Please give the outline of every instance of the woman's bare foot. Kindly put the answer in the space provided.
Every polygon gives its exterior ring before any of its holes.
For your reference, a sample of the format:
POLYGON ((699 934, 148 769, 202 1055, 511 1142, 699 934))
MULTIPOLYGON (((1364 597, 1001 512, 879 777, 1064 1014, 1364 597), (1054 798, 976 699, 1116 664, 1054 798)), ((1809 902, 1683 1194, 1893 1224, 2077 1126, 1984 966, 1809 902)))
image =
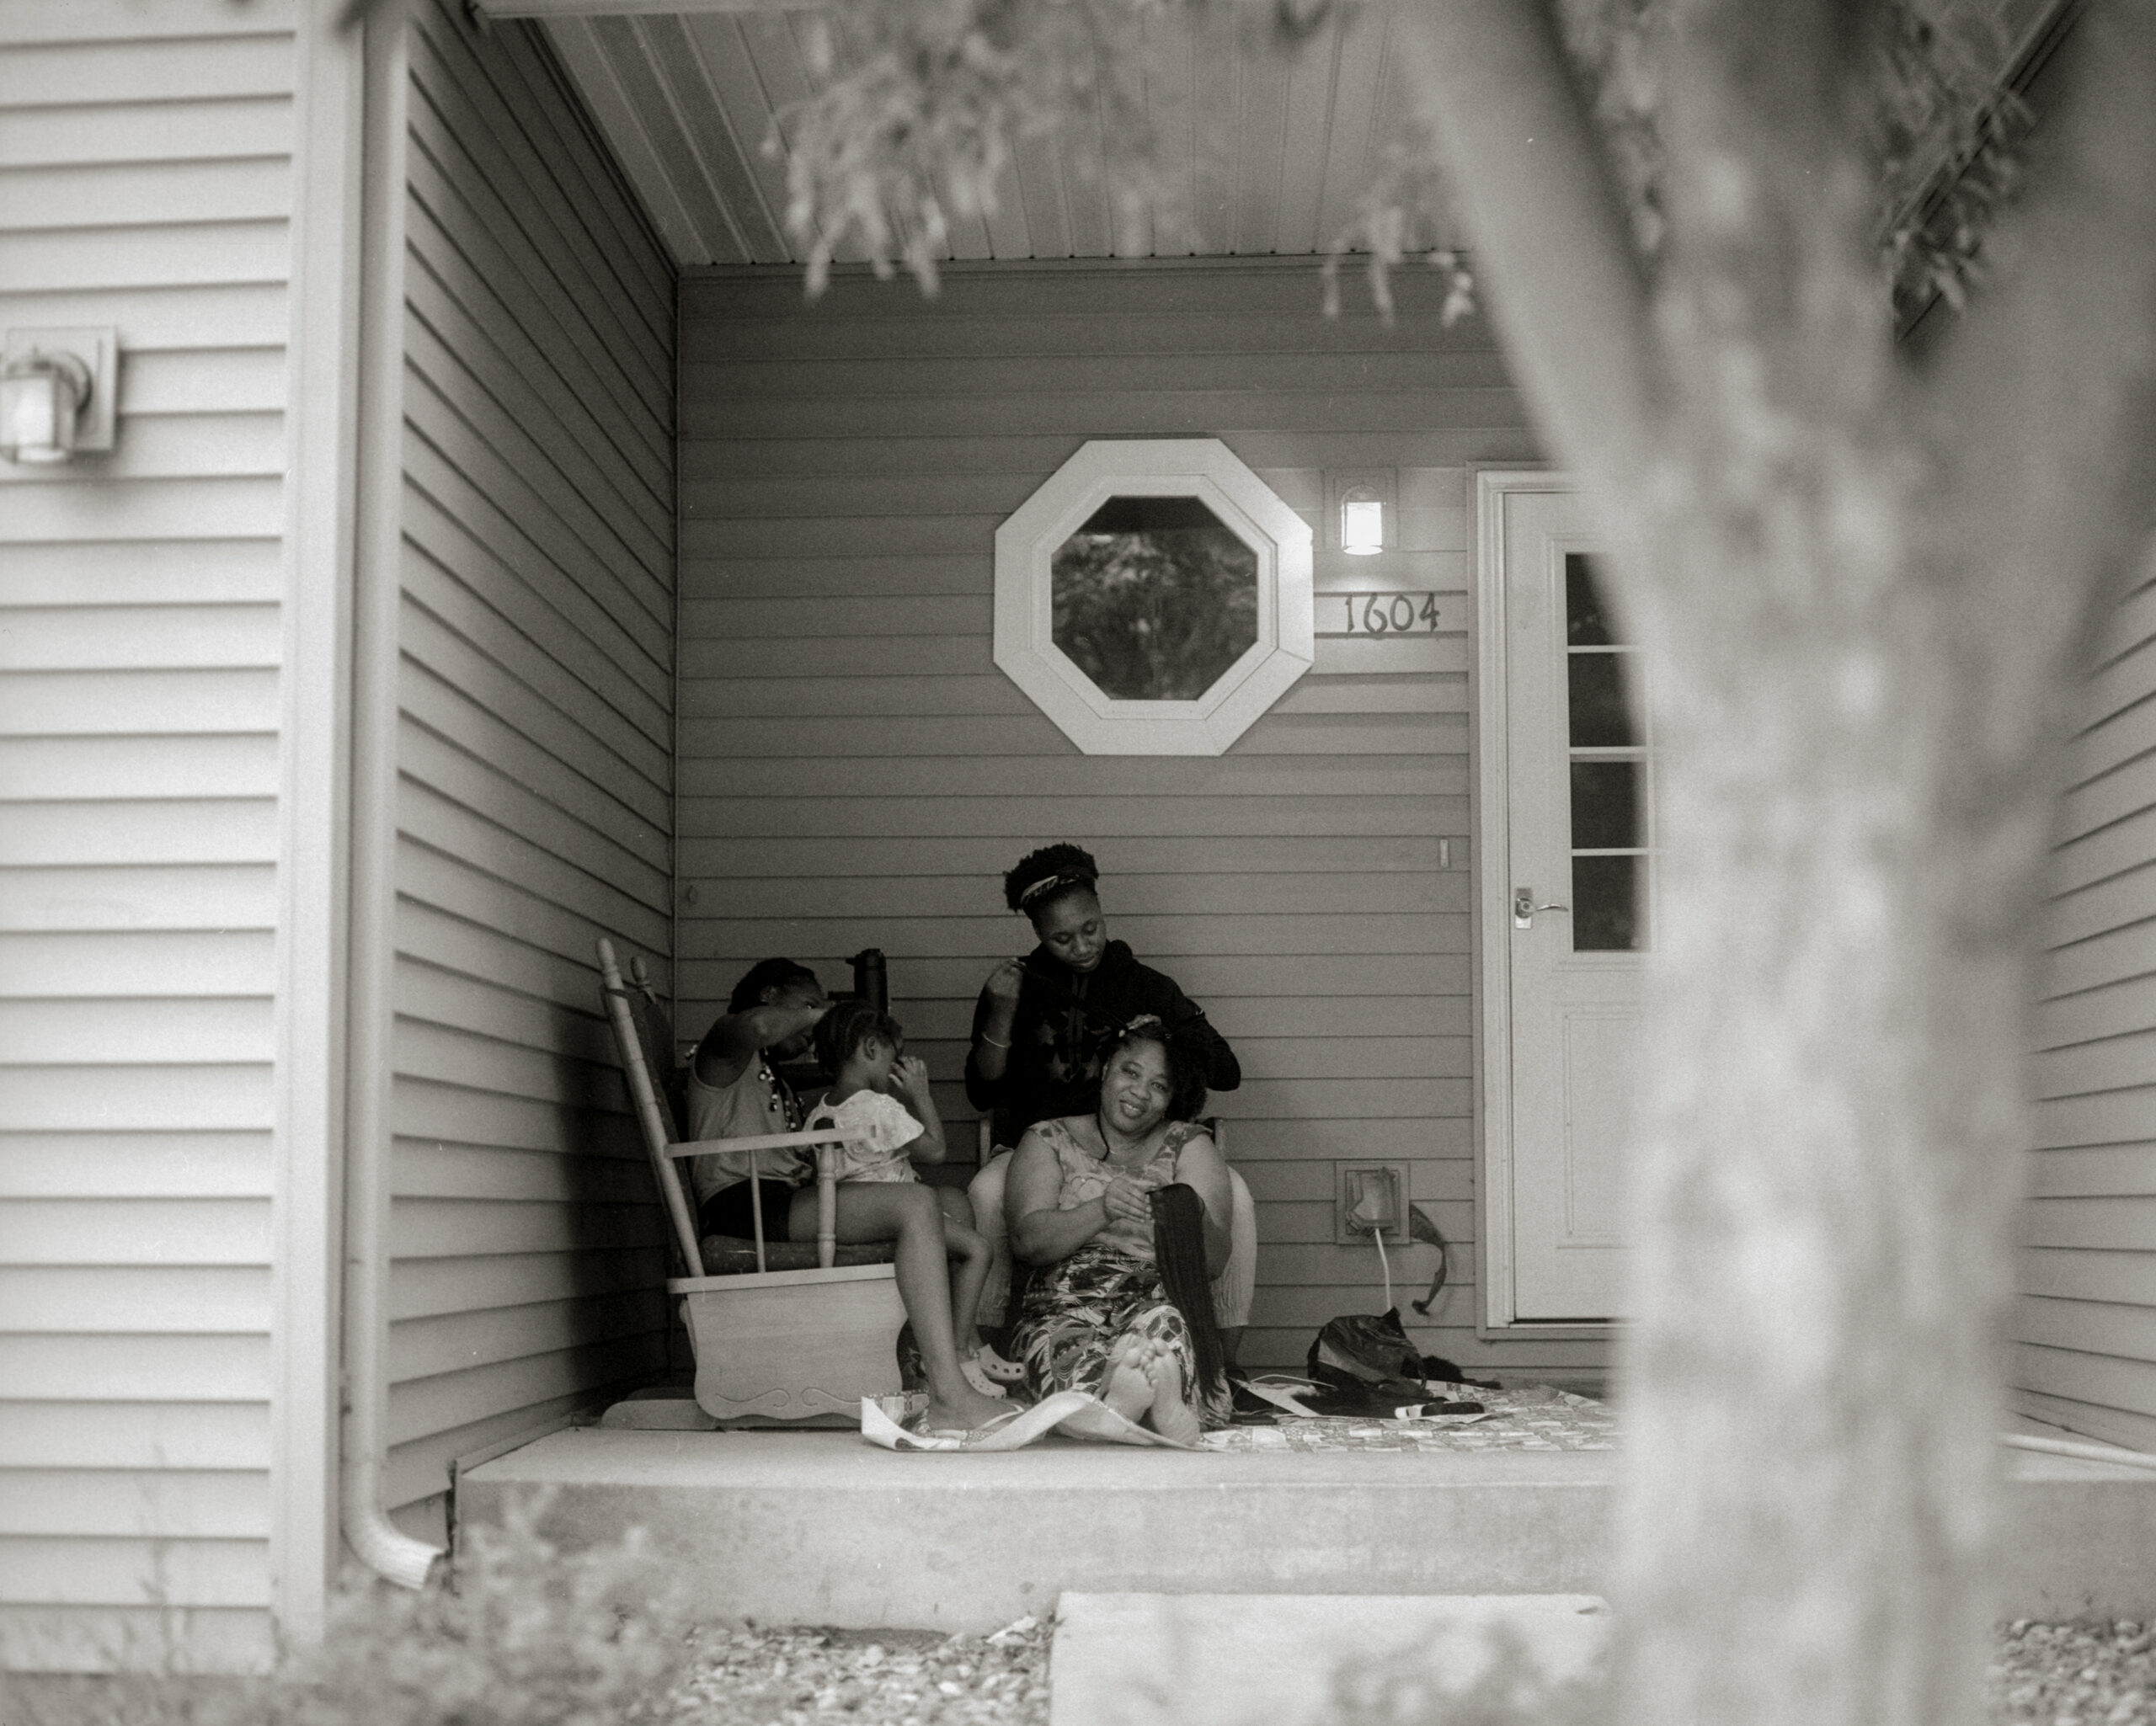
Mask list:
POLYGON ((1147 1370, 1153 1345, 1130 1335, 1119 1340, 1110 1353, 1102 1383, 1101 1399, 1112 1411, 1136 1425, 1151 1407, 1157 1393, 1151 1373, 1147 1370))
POLYGON ((1013 1405, 1007 1400, 984 1396, 965 1385, 962 1398, 932 1397, 919 1421, 922 1430, 973 1430, 984 1427, 1000 1416, 1011 1413, 1013 1405))
POLYGON ((1158 1344, 1147 1373, 1155 1392, 1150 1412, 1150 1424, 1161 1436, 1182 1443, 1196 1444, 1203 1436, 1203 1422, 1184 1399, 1182 1374, 1180 1361, 1173 1349, 1164 1344, 1158 1344))

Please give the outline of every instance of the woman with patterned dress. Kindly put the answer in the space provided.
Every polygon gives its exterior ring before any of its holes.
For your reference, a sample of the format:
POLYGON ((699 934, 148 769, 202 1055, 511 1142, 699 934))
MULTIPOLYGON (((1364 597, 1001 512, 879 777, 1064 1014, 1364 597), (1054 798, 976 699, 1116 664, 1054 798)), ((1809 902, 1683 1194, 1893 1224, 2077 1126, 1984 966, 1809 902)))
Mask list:
POLYGON ((1092 1393, 1123 1417, 1186 1443, 1228 1420, 1230 1406, 1207 1285, 1229 1255, 1230 1191, 1225 1160, 1195 1116, 1204 1103, 1204 1050, 1150 1018, 1138 1020, 1112 1041, 1103 1060, 1097 1106, 1091 1114, 1036 1122, 1022 1137, 1006 1185, 1006 1218, 1014 1254, 1035 1270, 1009 1350, 1024 1369, 1026 1390, 1036 1399, 1072 1388, 1092 1393), (1182 1226, 1155 1225, 1158 1211, 1182 1219, 1182 1226))

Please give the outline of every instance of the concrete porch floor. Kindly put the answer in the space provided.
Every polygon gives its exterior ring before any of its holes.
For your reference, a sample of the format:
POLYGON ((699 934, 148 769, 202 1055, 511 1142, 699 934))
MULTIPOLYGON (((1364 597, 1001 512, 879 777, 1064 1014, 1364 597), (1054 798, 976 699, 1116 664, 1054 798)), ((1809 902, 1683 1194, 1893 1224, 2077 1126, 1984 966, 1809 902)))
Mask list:
MULTIPOLYGON (((569 1427, 459 1473, 455 1500, 459 1530, 495 1522, 525 1494, 554 1490, 543 1527, 568 1549, 606 1544, 639 1524, 715 1621, 983 1632, 1077 1593, 1376 1595, 1602 1594, 1618 1459, 1609 1452, 1193 1454, 1058 1441, 1006 1455, 891 1454, 841 1431, 675 1432, 569 1427)), ((2004 1618, 2156 1617, 2156 1472, 2009 1451, 1999 1614, 2004 1618)))

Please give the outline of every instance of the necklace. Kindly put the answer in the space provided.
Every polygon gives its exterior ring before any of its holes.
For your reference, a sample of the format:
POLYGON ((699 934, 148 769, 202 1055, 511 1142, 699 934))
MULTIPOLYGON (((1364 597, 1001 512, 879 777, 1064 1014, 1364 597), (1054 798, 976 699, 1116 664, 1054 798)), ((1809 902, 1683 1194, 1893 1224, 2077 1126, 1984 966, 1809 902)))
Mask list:
POLYGON ((777 1074, 763 1051, 758 1050, 760 1075, 766 1089, 771 1109, 785 1124, 785 1131, 800 1131, 802 1116, 799 1103, 790 1087, 777 1074))
MULTIPOLYGON (((1111 1137, 1103 1118, 1097 1109, 1094 1117, 1097 1132, 1103 1146, 1102 1161, 1118 1167, 1130 1166, 1130 1163, 1118 1163, 1116 1143, 1111 1137)), ((1142 1149, 1151 1138, 1149 1133, 1134 1142, 1129 1148, 1142 1149)))

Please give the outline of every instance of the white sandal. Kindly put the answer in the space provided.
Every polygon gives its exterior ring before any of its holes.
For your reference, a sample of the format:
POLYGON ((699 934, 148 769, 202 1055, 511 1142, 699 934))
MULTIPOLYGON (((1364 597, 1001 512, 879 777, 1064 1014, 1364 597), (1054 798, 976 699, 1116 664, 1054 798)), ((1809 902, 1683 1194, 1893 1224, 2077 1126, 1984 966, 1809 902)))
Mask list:
POLYGON ((969 1385, 979 1393, 995 1398, 1006 1398, 1008 1393, 1004 1385, 991 1382, 975 1359, 962 1357, 960 1363, 963 1374, 969 1385))
POLYGON ((1023 1366, 1002 1356, 992 1345, 983 1342, 971 1357, 986 1377, 1000 1384, 1013 1384, 1022 1382, 1026 1375, 1023 1366))

